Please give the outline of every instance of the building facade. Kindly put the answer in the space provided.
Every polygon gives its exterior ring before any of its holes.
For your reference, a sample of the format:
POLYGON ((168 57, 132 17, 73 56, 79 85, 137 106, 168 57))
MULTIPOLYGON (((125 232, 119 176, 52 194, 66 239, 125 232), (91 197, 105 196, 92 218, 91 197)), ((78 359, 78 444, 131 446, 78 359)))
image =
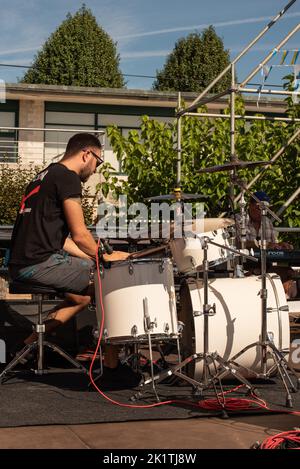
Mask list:
MULTIPOLYGON (((141 116, 146 115, 160 121, 172 121, 175 117, 176 108, 178 100, 178 94, 173 92, 165 92, 119 89, 72 87, 47 85, 14 84, 6 84, 6 102, 0 103, 0 162, 16 163, 18 156, 24 165, 32 164, 44 166, 55 160, 63 153, 67 141, 77 131, 83 131, 100 132, 105 148, 105 161, 110 162, 118 175, 122 176, 120 165, 110 146, 106 133, 107 125, 116 124, 126 136, 131 129, 140 130, 141 116)), ((261 98, 257 107, 257 97, 250 97, 245 100, 247 114, 262 113, 267 116, 275 116, 284 117, 286 110, 286 105, 283 99, 261 98)), ((222 98, 207 105, 209 112, 218 113, 228 105, 228 98, 222 98)), ((183 93, 182 98, 186 105, 191 104, 198 95, 194 93, 183 93)), ((91 181, 92 186, 96 181, 91 181)))

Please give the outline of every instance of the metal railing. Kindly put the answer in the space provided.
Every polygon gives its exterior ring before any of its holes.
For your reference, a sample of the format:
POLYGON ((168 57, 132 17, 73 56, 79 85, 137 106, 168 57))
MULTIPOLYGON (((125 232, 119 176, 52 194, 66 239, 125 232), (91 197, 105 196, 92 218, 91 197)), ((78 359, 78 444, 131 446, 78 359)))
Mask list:
POLYGON ((98 135, 101 140, 105 148, 105 131, 103 130, 76 128, 50 128, 8 127, 0 126, 0 163, 16 163, 19 158, 24 165, 31 164, 45 164, 54 160, 64 152, 68 139, 76 133, 80 133, 89 132, 98 135), (51 135, 51 139, 47 138, 48 131, 51 135))

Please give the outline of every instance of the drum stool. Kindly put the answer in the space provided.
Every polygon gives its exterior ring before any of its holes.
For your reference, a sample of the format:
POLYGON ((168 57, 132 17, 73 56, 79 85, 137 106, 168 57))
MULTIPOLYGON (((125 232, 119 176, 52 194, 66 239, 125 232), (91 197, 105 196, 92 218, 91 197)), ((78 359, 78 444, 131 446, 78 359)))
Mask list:
POLYGON ((22 370, 22 373, 29 372, 39 375, 51 373, 66 372, 72 371, 88 374, 88 370, 61 348, 55 344, 49 342, 44 339, 45 329, 45 325, 42 318, 43 308, 43 302, 48 295, 59 294, 55 289, 49 287, 37 285, 32 285, 21 282, 14 281, 9 284, 9 292, 16 294, 32 294, 36 297, 38 305, 38 320, 35 328, 38 338, 35 342, 25 345, 23 349, 17 354, 5 368, 0 375, 0 384, 2 384, 9 374, 20 373, 20 370, 14 370, 15 366, 21 362, 29 353, 34 352, 37 354, 37 364, 35 369, 26 370, 22 370), (44 352, 45 346, 56 352, 72 364, 74 368, 59 369, 51 370, 44 368, 44 352))

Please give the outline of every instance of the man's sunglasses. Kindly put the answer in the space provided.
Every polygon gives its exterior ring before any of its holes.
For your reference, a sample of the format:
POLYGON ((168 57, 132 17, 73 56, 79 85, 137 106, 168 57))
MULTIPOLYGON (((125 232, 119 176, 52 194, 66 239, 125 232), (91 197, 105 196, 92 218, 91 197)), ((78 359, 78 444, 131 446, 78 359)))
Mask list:
POLYGON ((98 168, 104 161, 104 159, 103 159, 99 156, 93 151, 90 149, 88 150, 84 150, 90 152, 95 158, 97 161, 96 168, 98 168))

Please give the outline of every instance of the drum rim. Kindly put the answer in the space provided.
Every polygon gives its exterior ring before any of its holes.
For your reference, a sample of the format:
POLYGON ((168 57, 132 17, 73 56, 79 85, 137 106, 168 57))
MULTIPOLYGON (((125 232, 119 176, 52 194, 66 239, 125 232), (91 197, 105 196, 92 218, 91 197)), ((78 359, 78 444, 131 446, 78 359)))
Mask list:
POLYGON ((125 260, 113 262, 111 264, 111 268, 113 267, 125 265, 142 264, 160 264, 164 262, 170 263, 171 265, 171 259, 168 257, 165 257, 161 258, 142 258, 129 260, 125 260))

